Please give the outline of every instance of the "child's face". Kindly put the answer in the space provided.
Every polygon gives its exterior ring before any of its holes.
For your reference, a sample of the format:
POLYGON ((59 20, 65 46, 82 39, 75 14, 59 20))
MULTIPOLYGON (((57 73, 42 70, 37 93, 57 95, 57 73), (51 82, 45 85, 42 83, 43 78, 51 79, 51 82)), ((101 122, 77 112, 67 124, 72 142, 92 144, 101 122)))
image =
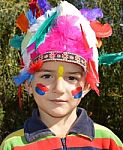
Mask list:
POLYGON ((33 81, 31 83, 31 87, 33 94, 35 100, 38 106, 40 112, 42 112, 42 111, 53 116, 58 117, 64 116, 69 113, 77 107, 80 102, 85 83, 85 73, 82 68, 81 66, 71 63, 62 62, 58 61, 49 61, 44 63, 40 71, 35 73, 33 81))

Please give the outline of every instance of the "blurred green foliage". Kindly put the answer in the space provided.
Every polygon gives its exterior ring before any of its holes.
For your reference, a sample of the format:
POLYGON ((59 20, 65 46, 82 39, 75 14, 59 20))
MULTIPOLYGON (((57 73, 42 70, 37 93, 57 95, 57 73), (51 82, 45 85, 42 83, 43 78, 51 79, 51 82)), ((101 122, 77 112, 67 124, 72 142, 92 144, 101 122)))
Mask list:
MULTIPOLYGON (((0 3, 0 138, 1 142, 5 136, 17 129, 22 127, 24 121, 31 113, 32 109, 36 106, 32 97, 29 97, 25 90, 23 93, 23 107, 21 111, 18 105, 17 88, 13 82, 12 77, 18 73, 19 69, 19 65, 18 60, 19 56, 17 50, 13 49, 9 44, 10 38, 14 36, 15 33, 21 34, 19 30, 15 26, 15 22, 16 18, 20 12, 24 11, 25 12, 27 8, 27 1, 23 0, 1 0, 0 3)), ((100 98, 92 91, 82 100, 80 106, 85 108, 91 115, 94 121, 110 128, 123 140, 123 135, 122 137, 123 129, 123 70, 123 61, 108 67, 100 66, 99 70, 100 74, 100 98)), ((122 43, 123 35, 123 31, 120 26, 121 20, 121 7, 123 7, 122 0, 95 0, 88 1, 82 0, 67 0, 74 4, 79 8, 86 7, 99 7, 103 9, 104 15, 102 22, 109 22, 113 28, 113 36, 103 41, 103 45, 99 52, 100 54, 105 53, 118 52, 123 51, 123 41, 122 43)), ((49 0, 55 6, 58 2, 58 0, 49 0)))

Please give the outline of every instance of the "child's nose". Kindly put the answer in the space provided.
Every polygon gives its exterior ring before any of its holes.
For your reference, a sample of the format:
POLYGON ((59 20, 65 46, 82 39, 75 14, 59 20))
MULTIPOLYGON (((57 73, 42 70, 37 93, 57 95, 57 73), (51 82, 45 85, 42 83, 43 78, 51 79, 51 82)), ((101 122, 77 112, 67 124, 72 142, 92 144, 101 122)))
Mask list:
POLYGON ((63 78, 61 77, 57 79, 53 84, 54 84, 53 88, 53 92, 63 94, 65 91, 65 82, 63 78))

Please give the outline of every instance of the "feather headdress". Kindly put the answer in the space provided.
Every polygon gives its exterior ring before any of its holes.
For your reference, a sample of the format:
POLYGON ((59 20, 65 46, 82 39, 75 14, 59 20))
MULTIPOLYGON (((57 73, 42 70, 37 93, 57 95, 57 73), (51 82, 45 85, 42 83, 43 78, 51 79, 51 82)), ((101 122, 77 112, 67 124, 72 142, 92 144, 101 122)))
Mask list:
MULTIPOLYGON (((102 10, 98 8, 92 9, 83 9, 79 10, 74 6, 66 1, 62 1, 57 7, 51 8, 50 4, 45 0, 41 1, 42 0, 32 0, 29 4, 29 10, 26 15, 22 14, 18 17, 16 22, 17 26, 21 29, 24 34, 23 39, 21 45, 21 53, 24 63, 24 67, 21 72, 20 75, 14 78, 17 85, 19 85, 29 78, 31 78, 34 73, 42 66, 42 62, 55 59, 57 60, 77 63, 82 66, 87 73, 86 81, 90 86, 99 96, 99 91, 97 87, 99 83, 98 66, 98 53, 97 46, 100 47, 102 42, 101 43, 101 38, 107 37, 111 35, 112 30, 109 24, 101 24, 96 18, 102 18, 103 16, 102 10)), ((20 42, 21 37, 18 37, 18 45, 14 44, 15 37, 11 42, 16 48, 20 47, 20 42)))

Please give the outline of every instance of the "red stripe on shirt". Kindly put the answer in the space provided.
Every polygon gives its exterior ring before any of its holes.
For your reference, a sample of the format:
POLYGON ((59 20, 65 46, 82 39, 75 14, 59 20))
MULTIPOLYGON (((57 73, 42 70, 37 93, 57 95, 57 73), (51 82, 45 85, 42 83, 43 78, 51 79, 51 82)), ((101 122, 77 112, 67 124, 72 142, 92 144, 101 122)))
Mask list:
POLYGON ((123 148, 118 146, 113 139, 107 138, 95 138, 95 139, 91 141, 91 140, 85 137, 79 136, 69 136, 65 139, 67 139, 66 142, 66 144, 68 148, 77 147, 91 147, 100 149, 104 149, 119 150, 123 150, 123 148))
POLYGON ((58 138, 52 138, 50 139, 46 139, 41 141, 37 141, 32 143, 26 144, 28 145, 18 146, 14 147, 13 150, 40 150, 38 149, 47 150, 58 149, 62 147, 61 140, 58 138))

